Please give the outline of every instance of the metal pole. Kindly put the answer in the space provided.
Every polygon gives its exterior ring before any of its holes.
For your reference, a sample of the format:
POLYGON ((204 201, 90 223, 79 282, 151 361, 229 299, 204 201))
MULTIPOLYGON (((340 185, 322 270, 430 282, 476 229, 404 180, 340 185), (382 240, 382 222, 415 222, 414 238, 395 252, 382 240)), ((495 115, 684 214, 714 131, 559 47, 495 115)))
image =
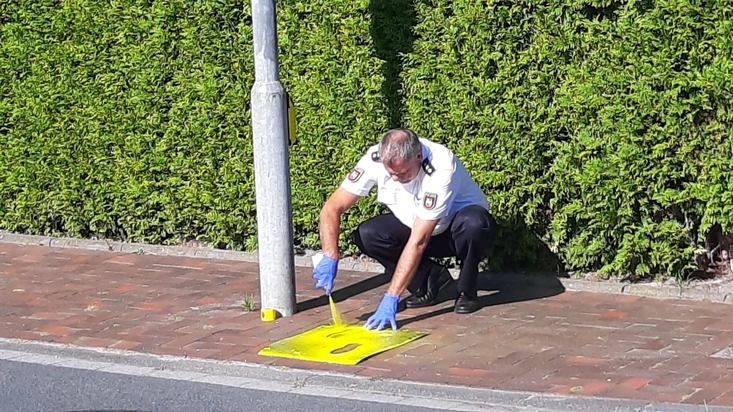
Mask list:
POLYGON ((262 309, 273 309, 283 316, 291 316, 295 311, 295 286, 292 217, 288 154, 287 115, 287 104, 284 89, 279 81, 278 68, 276 12, 274 0, 251 0, 252 10, 255 74, 255 80, 251 92, 253 139, 257 216, 258 247, 261 299, 262 309))

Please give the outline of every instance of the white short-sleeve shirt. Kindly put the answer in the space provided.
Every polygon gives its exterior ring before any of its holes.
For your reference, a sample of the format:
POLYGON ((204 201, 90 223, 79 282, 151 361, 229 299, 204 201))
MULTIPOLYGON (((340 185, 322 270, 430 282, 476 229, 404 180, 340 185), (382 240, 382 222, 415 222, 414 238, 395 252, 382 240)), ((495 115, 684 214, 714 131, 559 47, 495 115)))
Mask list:
POLYGON ((450 149, 440 144, 421 138, 423 161, 422 167, 416 179, 404 184, 393 180, 379 158, 378 145, 371 146, 341 183, 343 189, 358 196, 366 196, 376 184, 377 188, 377 202, 384 204, 402 223, 411 228, 416 217, 425 220, 439 220, 432 235, 440 234, 447 229, 452 219, 458 211, 469 205, 478 205, 488 210, 488 203, 485 195, 450 149))

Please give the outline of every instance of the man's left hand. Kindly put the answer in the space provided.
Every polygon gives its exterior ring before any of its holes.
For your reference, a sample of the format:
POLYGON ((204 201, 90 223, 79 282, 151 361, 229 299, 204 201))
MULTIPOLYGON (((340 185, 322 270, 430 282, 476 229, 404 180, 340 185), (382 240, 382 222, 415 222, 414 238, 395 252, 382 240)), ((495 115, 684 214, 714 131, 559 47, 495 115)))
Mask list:
POLYGON ((383 329, 387 324, 391 324, 393 330, 397 330, 396 319, 396 314, 399 298, 399 296, 391 295, 386 292, 376 312, 369 318, 364 326, 365 328, 370 330, 375 329, 378 331, 383 329))
POLYGON ((324 288, 326 295, 330 295, 334 285, 334 281, 338 268, 338 261, 324 254, 319 262, 315 266, 313 269, 313 277, 316 282, 315 288, 324 288))

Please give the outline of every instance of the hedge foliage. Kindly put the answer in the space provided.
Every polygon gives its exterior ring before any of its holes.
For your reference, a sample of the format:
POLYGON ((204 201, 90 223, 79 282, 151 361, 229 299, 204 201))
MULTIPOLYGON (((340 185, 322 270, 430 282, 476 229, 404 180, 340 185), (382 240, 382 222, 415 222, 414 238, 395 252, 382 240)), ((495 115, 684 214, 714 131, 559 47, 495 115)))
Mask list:
MULTIPOLYGON (((286 0, 277 2, 281 80, 298 107, 299 142, 290 151, 296 248, 318 247, 317 225, 318 209, 360 155, 390 126, 407 126, 454 149, 484 189, 502 226, 495 264, 540 264, 540 252, 548 247, 567 269, 636 276, 683 276, 707 229, 717 222, 728 232, 733 231, 733 151, 731 101, 733 94, 733 6, 724 1, 653 0, 528 0, 515 2, 467 0, 286 0)), ((250 2, 243 0, 4 0, 0 6, 0 228, 24 233, 106 238, 166 244, 194 238, 225 248, 250 250, 257 246, 249 100, 253 69, 250 2)), ((345 235, 363 219, 381 211, 366 198, 342 222, 344 248, 353 251, 345 235)))

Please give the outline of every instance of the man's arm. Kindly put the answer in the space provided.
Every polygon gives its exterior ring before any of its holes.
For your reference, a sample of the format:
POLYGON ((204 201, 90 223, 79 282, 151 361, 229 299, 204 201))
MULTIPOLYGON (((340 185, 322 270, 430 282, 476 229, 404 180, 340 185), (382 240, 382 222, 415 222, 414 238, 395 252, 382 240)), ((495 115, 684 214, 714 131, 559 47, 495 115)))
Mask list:
POLYGON ((388 295, 400 296, 405 290, 414 276, 417 268, 430 239, 438 220, 423 220, 416 217, 410 236, 404 248, 397 265, 390 285, 387 290, 388 295))
POLYGON ((321 245, 322 250, 326 255, 335 260, 339 260, 340 256, 338 245, 340 221, 341 215, 358 201, 359 197, 339 187, 329 198, 321 210, 320 215, 319 226, 321 245))
POLYGON ((410 237, 401 255, 390 284, 377 310, 367 321, 364 326, 368 330, 380 330, 390 324, 393 330, 397 330, 396 315, 399 297, 404 291, 414 275, 417 267, 428 244, 433 230, 437 223, 437 220, 423 220, 416 217, 410 237))

